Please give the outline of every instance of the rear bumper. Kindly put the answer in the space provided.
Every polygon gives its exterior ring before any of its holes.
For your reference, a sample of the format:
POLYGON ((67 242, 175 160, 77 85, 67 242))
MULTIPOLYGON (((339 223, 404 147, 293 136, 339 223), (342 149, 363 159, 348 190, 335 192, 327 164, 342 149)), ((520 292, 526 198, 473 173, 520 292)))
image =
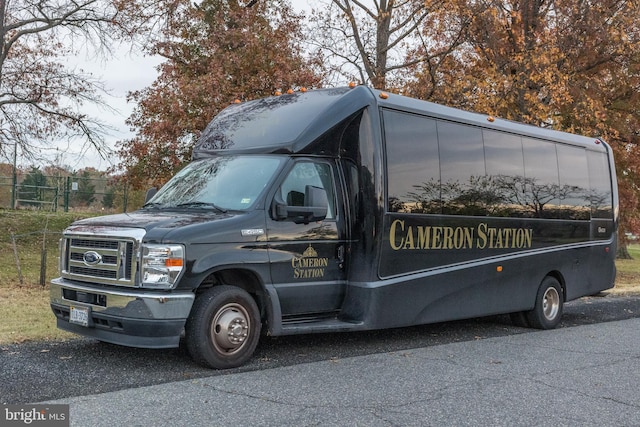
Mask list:
POLYGON ((103 341, 126 346, 149 348, 164 348, 177 347, 194 300, 195 295, 191 292, 165 293, 135 290, 114 290, 80 284, 59 278, 51 281, 50 300, 52 309, 57 318, 58 328, 103 341), (71 307, 87 309, 89 314, 86 326, 70 323, 71 307))

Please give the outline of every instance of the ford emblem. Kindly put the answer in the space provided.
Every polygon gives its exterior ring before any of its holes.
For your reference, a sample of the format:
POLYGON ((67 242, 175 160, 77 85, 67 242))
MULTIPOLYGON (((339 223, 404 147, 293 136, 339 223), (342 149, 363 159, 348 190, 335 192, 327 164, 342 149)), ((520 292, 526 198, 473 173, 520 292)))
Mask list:
POLYGON ((85 252, 83 256, 83 260, 86 265, 91 265, 91 266, 99 264, 102 260, 102 256, 96 252, 94 251, 87 251, 89 252, 85 252))

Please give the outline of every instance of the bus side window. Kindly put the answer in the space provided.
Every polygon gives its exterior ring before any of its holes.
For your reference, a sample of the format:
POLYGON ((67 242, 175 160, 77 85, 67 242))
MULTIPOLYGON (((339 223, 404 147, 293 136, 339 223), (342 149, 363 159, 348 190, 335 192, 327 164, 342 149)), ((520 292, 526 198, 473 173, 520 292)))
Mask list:
POLYGON ((613 203, 612 198, 611 175, 609 168, 609 160, 606 153, 589 151, 587 155, 589 171, 589 194, 591 209, 591 214, 593 218, 602 218, 613 219, 613 203))

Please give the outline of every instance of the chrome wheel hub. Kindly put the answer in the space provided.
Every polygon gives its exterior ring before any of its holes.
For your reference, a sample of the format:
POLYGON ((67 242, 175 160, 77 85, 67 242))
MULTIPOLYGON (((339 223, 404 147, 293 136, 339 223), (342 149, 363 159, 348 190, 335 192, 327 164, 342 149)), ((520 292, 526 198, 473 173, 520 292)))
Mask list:
POLYGON ((216 314, 213 320, 210 333, 212 342, 217 351, 224 353, 231 354, 239 350, 245 342, 249 334, 250 325, 248 312, 240 305, 233 302, 222 307, 216 314))
POLYGON ((558 292, 555 288, 551 287, 546 290, 546 291, 543 297, 543 313, 546 319, 551 320, 555 319, 558 314, 561 302, 560 301, 560 296, 558 292))

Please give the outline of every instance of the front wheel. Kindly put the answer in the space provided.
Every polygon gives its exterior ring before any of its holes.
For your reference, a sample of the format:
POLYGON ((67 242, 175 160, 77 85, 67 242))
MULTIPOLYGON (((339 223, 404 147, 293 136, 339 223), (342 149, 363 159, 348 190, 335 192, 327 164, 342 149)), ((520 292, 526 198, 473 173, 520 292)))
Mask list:
POLYGON ((240 366, 252 357, 259 340, 261 328, 260 314, 256 302, 245 290, 232 286, 216 286, 206 291, 196 298, 191 314, 185 327, 185 336, 188 351, 195 361, 205 366, 218 369, 226 369, 240 366))
POLYGON ((542 329, 553 329, 559 325, 563 312, 563 302, 564 300, 562 288, 558 280, 552 277, 547 277, 542 282, 537 292, 535 305, 533 309, 525 314, 530 325, 535 328, 542 329))

